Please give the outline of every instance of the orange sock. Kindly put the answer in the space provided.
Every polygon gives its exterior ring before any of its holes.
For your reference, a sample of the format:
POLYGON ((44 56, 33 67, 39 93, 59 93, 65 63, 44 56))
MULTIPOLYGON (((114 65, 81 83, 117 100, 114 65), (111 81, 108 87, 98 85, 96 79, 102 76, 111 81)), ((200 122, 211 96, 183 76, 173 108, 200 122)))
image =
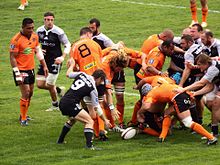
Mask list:
POLYGON ((20 2, 23 6, 26 2, 26 0, 21 0, 20 2))
POLYGON ((191 126, 191 130, 192 129, 196 132, 203 136, 207 137, 208 139, 212 139, 215 137, 206 130, 199 124, 194 122, 191 126))
POLYGON ((141 100, 138 100, 135 104, 132 116, 132 120, 131 118, 132 123, 137 123, 137 113, 138 111, 141 107, 141 100))
POLYGON ((197 9, 196 2, 195 4, 191 4, 191 10, 192 20, 195 20, 193 21, 198 22, 197 17, 197 9))
POLYGON ((143 132, 150 135, 159 137, 160 134, 158 132, 151 128, 144 128, 143 132))
POLYGON ((94 130, 94 134, 97 138, 99 135, 99 130, 98 121, 97 117, 95 118, 93 118, 94 123, 93 128, 94 130))
POLYGON ((119 121, 119 125, 121 123, 123 123, 124 109, 124 103, 121 104, 117 103, 116 105, 117 109, 120 113, 118 121, 119 121))
POLYGON ((105 129, 104 121, 98 116, 97 117, 98 123, 99 131, 104 131, 105 129))
POLYGON ((208 9, 209 8, 202 8, 202 22, 206 22, 207 21, 208 9))
POLYGON ((162 127, 162 131, 159 137, 162 138, 164 138, 165 139, 169 130, 171 123, 171 117, 169 116, 165 116, 163 120, 162 127))
POLYGON ((28 111, 28 107, 29 101, 21 98, 20 101, 20 110, 21 120, 26 120, 27 113, 28 111))

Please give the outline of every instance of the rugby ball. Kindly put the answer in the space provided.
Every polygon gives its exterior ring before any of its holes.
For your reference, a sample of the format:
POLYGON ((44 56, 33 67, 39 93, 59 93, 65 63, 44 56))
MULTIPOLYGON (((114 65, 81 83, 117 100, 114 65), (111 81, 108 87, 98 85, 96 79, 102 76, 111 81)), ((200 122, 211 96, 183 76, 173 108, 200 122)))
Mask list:
POLYGON ((121 136, 123 140, 127 140, 133 138, 136 134, 137 133, 136 129, 132 128, 134 127, 130 127, 126 129, 122 132, 121 136))

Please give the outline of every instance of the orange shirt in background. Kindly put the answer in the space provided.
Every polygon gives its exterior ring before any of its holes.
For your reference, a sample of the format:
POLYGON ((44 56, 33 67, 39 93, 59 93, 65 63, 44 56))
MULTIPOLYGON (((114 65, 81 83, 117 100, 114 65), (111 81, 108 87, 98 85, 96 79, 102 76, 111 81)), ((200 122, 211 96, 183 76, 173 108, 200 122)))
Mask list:
POLYGON ((150 54, 148 53, 154 48, 160 45, 163 41, 160 39, 159 40, 158 34, 153 34, 155 35, 152 35, 145 40, 141 48, 141 51, 146 54, 150 54))
POLYGON ((17 53, 19 54, 15 56, 15 58, 17 62, 17 66, 19 69, 20 70, 30 70, 34 69, 35 65, 34 57, 35 51, 37 46, 39 46, 39 41, 38 36, 36 33, 32 33, 31 37, 29 39, 20 32, 19 32, 11 39, 10 44, 10 52, 13 53, 17 53))

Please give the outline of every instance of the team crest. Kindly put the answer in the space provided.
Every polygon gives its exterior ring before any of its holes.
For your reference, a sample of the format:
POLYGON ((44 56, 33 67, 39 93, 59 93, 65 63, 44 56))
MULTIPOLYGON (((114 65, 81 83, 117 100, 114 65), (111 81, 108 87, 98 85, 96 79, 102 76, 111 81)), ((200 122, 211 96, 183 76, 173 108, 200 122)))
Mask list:
POLYGON ((149 64, 153 64, 154 63, 154 59, 150 59, 149 62, 149 64))
POLYGON ((16 45, 12 44, 10 45, 10 49, 14 50, 15 46, 16 45))

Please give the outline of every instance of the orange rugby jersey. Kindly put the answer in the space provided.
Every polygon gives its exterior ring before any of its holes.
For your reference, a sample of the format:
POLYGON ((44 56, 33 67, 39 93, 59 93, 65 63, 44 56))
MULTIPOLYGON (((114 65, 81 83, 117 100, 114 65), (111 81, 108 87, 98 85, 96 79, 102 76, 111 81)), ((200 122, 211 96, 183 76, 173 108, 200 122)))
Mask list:
POLYGON ((180 93, 178 93, 173 90, 179 88, 179 86, 175 84, 166 83, 162 83, 161 85, 153 87, 153 89, 145 96, 144 96, 143 100, 146 102, 151 103, 160 102, 165 103, 172 102, 172 100, 180 93))
POLYGON ((34 56, 36 47, 39 46, 39 41, 38 36, 36 33, 32 33, 30 39, 29 39, 20 32, 19 32, 11 39, 10 44, 10 52, 14 53, 18 53, 18 54, 15 58, 17 62, 17 66, 19 69, 20 70, 30 70, 34 69, 35 65, 34 56))
POLYGON ((74 61, 75 60, 79 67, 79 70, 86 73, 90 75, 97 69, 101 67, 101 63, 102 51, 101 47, 94 41, 88 38, 85 38, 78 41, 72 45, 70 53, 70 57, 73 57, 74 61))
POLYGON ((145 82, 151 84, 152 87, 158 86, 162 84, 175 84, 175 81, 172 79, 168 77, 163 77, 158 75, 156 76, 149 76, 145 78, 144 79, 145 82))
POLYGON ((154 48, 160 45, 163 41, 160 39, 159 40, 158 34, 153 34, 155 35, 152 35, 145 40, 141 48, 141 51, 145 53, 146 54, 147 54, 154 48))
MULTIPOLYGON (((146 62, 147 66, 152 66, 156 68, 158 70, 162 70, 162 68, 164 64, 166 56, 159 50, 159 47, 155 47, 155 48, 151 50, 149 54, 148 54, 146 58, 146 62)), ((143 71, 142 67, 136 75, 140 78, 143 79, 143 78, 148 76, 152 76, 151 74, 147 74, 143 71)))
POLYGON ((125 51, 129 57, 129 62, 128 67, 134 69, 134 66, 137 64, 135 63, 140 63, 141 65, 142 61, 141 59, 142 53, 143 52, 138 51, 125 47, 125 49, 124 47, 125 51))
POLYGON ((110 66, 109 63, 112 57, 116 56, 118 54, 114 51, 111 51, 107 56, 103 57, 102 62, 102 67, 101 67, 105 73, 106 75, 106 86, 107 88, 111 88, 111 82, 113 78, 114 74, 114 72, 112 71, 110 66))

